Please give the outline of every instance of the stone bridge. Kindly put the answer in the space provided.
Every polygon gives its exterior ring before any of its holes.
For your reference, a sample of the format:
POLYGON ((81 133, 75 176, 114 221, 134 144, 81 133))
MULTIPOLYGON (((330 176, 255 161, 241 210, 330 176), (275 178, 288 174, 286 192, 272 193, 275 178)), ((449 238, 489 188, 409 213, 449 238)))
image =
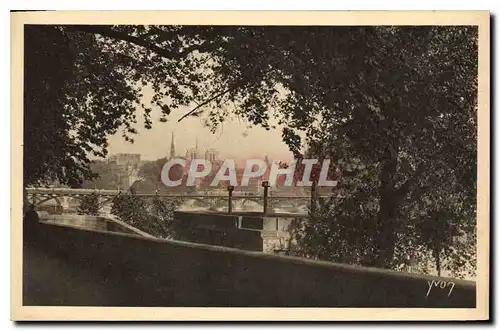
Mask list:
POLYGON ((29 203, 34 204, 37 208, 52 207, 52 210, 56 213, 65 211, 66 212, 75 211, 84 197, 95 193, 98 197, 99 208, 103 213, 110 212, 113 199, 121 193, 119 191, 111 190, 96 190, 82 189, 38 188, 27 188, 27 199, 29 203))
MULTIPOLYGON (((69 212, 76 211, 82 199, 86 196, 96 194, 98 198, 100 211, 105 214, 110 213, 113 199, 120 195, 127 194, 127 192, 112 190, 75 189, 65 188, 27 188, 27 198, 28 202, 34 204, 37 208, 42 209, 47 208, 56 213, 69 212)), ((204 194, 135 194, 136 196, 148 199, 159 198, 166 201, 175 201, 180 202, 179 210, 227 210, 229 202, 229 195, 212 194, 212 192, 204 192, 204 194)), ((298 212, 306 213, 310 198, 306 196, 275 195, 268 197, 269 210, 274 210, 298 212)), ((262 196, 247 194, 235 194, 231 197, 232 201, 233 210, 249 210, 258 211, 263 209, 264 201, 264 197, 262 196)))

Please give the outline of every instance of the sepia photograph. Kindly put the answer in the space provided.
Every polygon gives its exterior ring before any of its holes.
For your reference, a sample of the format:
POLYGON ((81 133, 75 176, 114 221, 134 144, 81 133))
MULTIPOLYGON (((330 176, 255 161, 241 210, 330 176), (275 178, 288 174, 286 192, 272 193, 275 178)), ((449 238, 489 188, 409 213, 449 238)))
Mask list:
POLYGON ((486 319, 489 313, 489 12, 394 12, 385 14, 364 12, 135 12, 12 12, 12 266, 12 319, 19 320, 69 319, 114 320, 204 320, 209 319, 294 320, 399 320, 486 319))

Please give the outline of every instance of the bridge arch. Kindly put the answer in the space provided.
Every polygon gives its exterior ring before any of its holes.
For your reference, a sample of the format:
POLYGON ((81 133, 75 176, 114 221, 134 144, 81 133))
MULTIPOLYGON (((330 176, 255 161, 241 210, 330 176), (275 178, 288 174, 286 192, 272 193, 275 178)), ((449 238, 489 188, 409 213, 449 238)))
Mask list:
POLYGON ((49 197, 44 197, 39 200, 35 199, 37 198, 32 198, 32 203, 36 206, 40 206, 45 203, 52 200, 56 201, 57 204, 55 205, 60 206, 64 205, 61 202, 60 197, 56 196, 47 196, 49 197))
MULTIPOLYGON (((116 190, 93 190, 89 189, 47 188, 27 188, 27 199, 36 206, 47 204, 48 202, 53 201, 58 208, 68 208, 73 211, 85 197, 93 194, 98 196, 99 211, 109 213, 113 200, 125 192, 116 190)), ((169 202, 174 202, 180 210, 187 209, 196 210, 227 210, 229 197, 226 195, 215 195, 205 192, 198 192, 198 195, 171 195, 137 194, 136 195, 148 200, 158 198, 162 201, 169 202)), ((305 196, 304 197, 294 196, 281 196, 277 195, 268 197, 268 204, 269 210, 277 209, 283 209, 292 212, 302 212, 307 211, 310 198, 305 196)), ((234 211, 262 211, 264 203, 263 196, 257 195, 246 195, 236 194, 232 196, 232 205, 234 211)))

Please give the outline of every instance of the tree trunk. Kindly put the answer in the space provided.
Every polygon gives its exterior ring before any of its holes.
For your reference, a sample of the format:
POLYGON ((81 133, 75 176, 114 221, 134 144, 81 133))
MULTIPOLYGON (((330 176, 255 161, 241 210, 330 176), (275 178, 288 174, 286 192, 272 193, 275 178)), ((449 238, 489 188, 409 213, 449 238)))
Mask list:
POLYGON ((376 249, 377 258, 376 267, 385 268, 389 267, 391 258, 392 259, 394 252, 396 237, 395 231, 396 225, 395 216, 398 206, 393 203, 393 198, 390 193, 388 193, 381 196, 380 201, 380 209, 378 217, 378 228, 376 242, 377 242, 376 249))
POLYGON ((436 259, 436 267, 438 275, 439 276, 441 276, 441 271, 440 256, 439 252, 437 252, 436 259))
POLYGON ((436 268, 438 276, 441 276, 441 266, 440 255, 441 247, 439 243, 435 243, 434 246, 434 256, 436 260, 436 268))
POLYGON ((317 207, 317 182, 316 180, 312 180, 310 200, 311 209, 310 207, 311 213, 311 214, 315 214, 317 207))
POLYGON ((375 266, 381 268, 388 268, 393 257, 396 239, 396 221, 397 211, 399 207, 399 199, 396 192, 393 179, 397 169, 397 152, 388 148, 385 153, 382 166, 379 177, 380 181, 379 194, 380 202, 380 207, 377 219, 377 231, 375 241, 375 266))

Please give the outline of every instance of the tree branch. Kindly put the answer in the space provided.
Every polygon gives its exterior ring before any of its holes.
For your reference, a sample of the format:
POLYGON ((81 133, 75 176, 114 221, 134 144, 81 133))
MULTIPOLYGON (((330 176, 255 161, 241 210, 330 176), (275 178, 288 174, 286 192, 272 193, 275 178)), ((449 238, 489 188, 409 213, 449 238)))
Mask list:
POLYGON ((112 38, 112 39, 125 41, 150 50, 163 57, 170 59, 183 55, 181 52, 175 53, 162 48, 143 39, 118 31, 114 30, 107 26, 101 25, 69 25, 64 27, 69 30, 84 32, 89 33, 98 34, 102 36, 112 38))
POLYGON ((190 53, 197 50, 201 52, 209 51, 221 46, 224 42, 222 40, 212 43, 208 42, 204 42, 201 44, 188 46, 184 50, 175 52, 160 47, 140 37, 145 37, 153 35, 159 35, 167 32, 156 29, 150 33, 143 34, 142 36, 134 36, 112 29, 111 26, 101 25, 64 25, 65 29, 70 30, 102 35, 100 36, 111 38, 117 40, 125 41, 149 50, 164 58, 169 59, 180 58, 186 56, 190 53))
POLYGON ((183 115, 178 121, 179 122, 183 120, 185 118, 192 114, 200 108, 205 105, 222 96, 232 91, 237 89, 239 87, 234 87, 226 90, 217 94, 214 96, 206 100, 194 108, 190 111, 183 115))
POLYGON ((417 182, 419 177, 425 170, 425 167, 422 162, 417 168, 412 176, 403 183, 396 191, 397 196, 405 196, 408 192, 411 187, 417 182))
MULTIPOLYGON (((209 45, 205 42, 199 45, 192 45, 186 48, 184 51, 174 52, 164 49, 143 39, 118 31, 111 29, 110 26, 102 25, 66 25, 65 29, 70 30, 96 34, 117 40, 125 41, 147 49, 167 59, 178 58, 187 55, 187 54, 196 50, 201 51, 207 51, 221 46, 224 41, 220 40, 215 43, 209 45)), ((198 105, 193 109, 181 117, 178 121, 179 122, 196 111, 203 106, 224 95, 238 88, 240 86, 236 86, 219 93, 198 105)))

